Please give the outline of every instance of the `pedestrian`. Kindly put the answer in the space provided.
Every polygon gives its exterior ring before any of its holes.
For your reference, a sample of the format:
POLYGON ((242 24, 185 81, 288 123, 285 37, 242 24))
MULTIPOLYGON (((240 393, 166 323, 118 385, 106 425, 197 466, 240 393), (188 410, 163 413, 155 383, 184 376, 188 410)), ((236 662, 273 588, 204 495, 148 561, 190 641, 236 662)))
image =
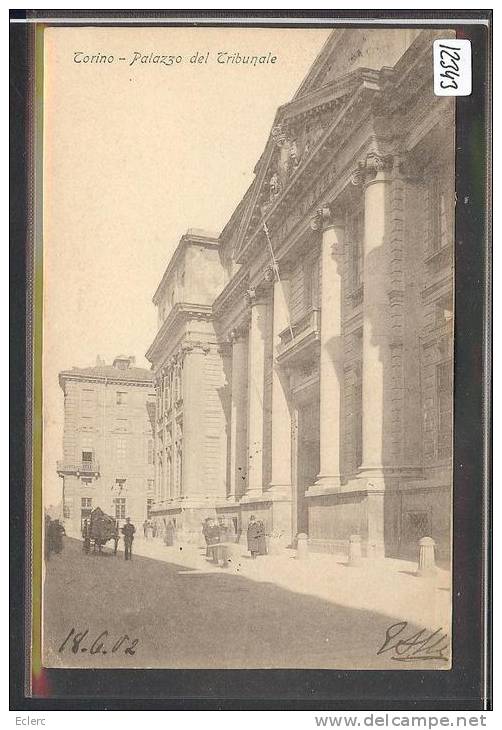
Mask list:
POLYGON ((228 540, 228 536, 229 528, 226 519, 222 516, 218 517, 219 539, 220 543, 226 543, 228 540))
POLYGON ((130 517, 126 517, 126 521, 124 525, 121 530, 124 536, 124 554, 125 560, 132 560, 132 545, 136 529, 134 525, 130 522, 130 517))
POLYGON ((144 536, 145 540, 147 538, 148 520, 145 520, 143 524, 143 528, 144 536))
POLYGON ((254 515, 251 515, 247 530, 247 539, 248 551, 250 551, 252 559, 256 559, 256 555, 266 555, 266 550, 265 531, 264 524, 261 520, 257 520, 254 515))
POLYGON ((61 553, 63 549, 63 542, 62 538, 66 534, 64 526, 63 526, 58 518, 51 523, 50 528, 50 533, 51 549, 57 554, 61 553))
POLYGON ((83 552, 89 555, 90 549, 90 528, 89 524, 88 519, 84 519, 82 527, 83 547, 83 552))
POLYGON ((237 535, 236 528, 234 520, 231 516, 228 520, 227 527, 227 541, 233 543, 237 542, 237 535))
POLYGON ((119 525, 117 520, 115 523, 115 532, 112 539, 113 539, 114 543, 114 555, 118 554, 117 553, 119 538, 119 525))
POLYGON ((146 533, 146 537, 148 541, 151 541, 153 537, 153 525, 151 521, 149 520, 147 523, 146 533))
POLYGON ((173 546, 175 538, 175 528, 172 520, 169 520, 166 525, 165 530, 165 537, 164 541, 166 546, 173 546))
POLYGON ((212 519, 207 517, 202 524, 202 533, 205 540, 206 546, 206 557, 209 557, 210 553, 209 549, 210 539, 210 530, 212 519))
POLYGON ((216 523, 214 519, 210 518, 206 529, 207 535, 207 555, 211 558, 214 563, 218 563, 219 557, 220 529, 216 523))

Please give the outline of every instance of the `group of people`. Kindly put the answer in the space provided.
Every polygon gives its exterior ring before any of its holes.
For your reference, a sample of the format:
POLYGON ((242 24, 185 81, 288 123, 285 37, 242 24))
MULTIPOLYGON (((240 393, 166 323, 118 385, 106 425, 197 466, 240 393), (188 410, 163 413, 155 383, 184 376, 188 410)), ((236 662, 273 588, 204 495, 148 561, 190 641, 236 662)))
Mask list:
POLYGON ((202 528, 202 532, 206 543, 206 556, 217 562, 219 557, 220 552, 219 545, 230 542, 236 542, 237 536, 233 520, 221 516, 216 519, 209 517, 204 520, 202 528))
POLYGON ((64 526, 59 519, 52 519, 49 515, 45 514, 44 535, 44 548, 45 558, 49 561, 51 553, 60 554, 63 549, 63 537, 66 533, 64 526))
POLYGON ((145 539, 152 539, 156 537, 158 532, 157 523, 153 522, 149 519, 146 519, 143 524, 143 533, 145 539))
MULTIPOLYGON (((228 543, 234 543, 238 541, 238 536, 235 527, 234 520, 220 516, 217 519, 209 517, 204 520, 202 527, 202 531, 206 544, 206 557, 211 558, 214 562, 218 562, 218 557, 220 553, 219 547, 223 544, 228 543)), ((253 515, 250 518, 247 529, 247 546, 253 560, 259 555, 264 555, 267 553, 266 542, 266 534, 264 522, 253 515)))

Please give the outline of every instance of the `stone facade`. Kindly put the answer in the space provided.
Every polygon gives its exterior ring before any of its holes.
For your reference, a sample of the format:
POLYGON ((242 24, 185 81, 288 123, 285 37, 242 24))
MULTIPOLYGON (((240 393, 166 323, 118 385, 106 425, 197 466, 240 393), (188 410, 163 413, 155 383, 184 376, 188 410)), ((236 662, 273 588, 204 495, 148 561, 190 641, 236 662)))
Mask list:
POLYGON ((148 370, 134 366, 134 358, 118 356, 110 367, 99 361, 95 367, 75 368, 60 373, 59 381, 64 393, 64 417, 63 458, 57 465, 58 474, 63 480, 63 514, 67 532, 80 535, 82 521, 96 507, 117 518, 122 525, 128 515, 138 529, 144 521, 154 500, 154 470, 153 425, 155 417, 155 394, 152 375, 148 370))
POLYGON ((298 532, 307 533, 312 550, 345 551, 350 535, 361 535, 364 555, 415 556, 419 539, 426 534, 437 542, 439 558, 449 556, 452 465, 453 268, 454 195, 454 104, 450 98, 433 96, 431 56, 435 31, 335 29, 292 101, 279 108, 268 141, 255 169, 255 179, 219 237, 192 231, 182 238, 153 301, 159 309, 160 329, 147 355, 154 367, 157 391, 156 455, 157 473, 156 513, 160 519, 176 518, 176 529, 183 538, 199 540, 202 517, 217 513, 233 517, 238 531, 246 527, 251 512, 265 521, 270 540, 292 545, 298 532))

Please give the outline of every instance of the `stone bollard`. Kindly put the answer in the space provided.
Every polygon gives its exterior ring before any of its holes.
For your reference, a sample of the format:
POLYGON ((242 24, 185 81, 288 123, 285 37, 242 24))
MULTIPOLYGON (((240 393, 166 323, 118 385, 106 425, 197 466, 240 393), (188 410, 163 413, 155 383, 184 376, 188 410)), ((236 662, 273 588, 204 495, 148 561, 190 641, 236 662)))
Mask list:
POLYGON ((304 559, 308 557, 308 535, 304 533, 299 533, 297 536, 297 547, 296 558, 300 560, 304 559))
POLYGON ((361 552, 361 536, 356 534, 350 536, 349 541, 349 550, 348 561, 349 565, 354 566, 359 565, 362 557, 361 552))
POLYGON ((430 537, 424 537, 419 540, 419 558, 417 575, 424 577, 427 576, 434 575, 436 571, 435 556, 435 541, 430 537))

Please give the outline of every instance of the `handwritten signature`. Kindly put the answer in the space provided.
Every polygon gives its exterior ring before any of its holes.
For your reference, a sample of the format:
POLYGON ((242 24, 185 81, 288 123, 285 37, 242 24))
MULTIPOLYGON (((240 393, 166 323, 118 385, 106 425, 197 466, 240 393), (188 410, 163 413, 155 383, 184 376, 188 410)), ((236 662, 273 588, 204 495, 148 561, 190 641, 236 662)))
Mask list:
POLYGON ((422 629, 410 636, 404 637, 409 622, 404 621, 393 624, 387 628, 385 640, 376 655, 388 652, 393 652, 391 659, 404 662, 418 660, 436 660, 449 661, 449 639, 447 634, 440 628, 432 632, 422 629))
POLYGON ((126 634, 121 635, 113 644, 109 634, 108 630, 104 630, 92 640, 92 636, 89 636, 89 628, 78 632, 73 626, 59 647, 58 652, 61 653, 68 649, 74 654, 87 653, 90 655, 105 655, 109 653, 115 654, 120 651, 127 655, 131 656, 135 654, 139 639, 130 637, 126 634))

